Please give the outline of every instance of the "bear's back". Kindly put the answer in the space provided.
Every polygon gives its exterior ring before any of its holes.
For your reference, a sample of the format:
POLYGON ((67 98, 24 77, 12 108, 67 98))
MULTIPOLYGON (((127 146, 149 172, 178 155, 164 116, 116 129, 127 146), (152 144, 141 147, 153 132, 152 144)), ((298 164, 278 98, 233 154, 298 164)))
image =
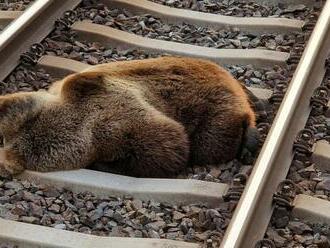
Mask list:
POLYGON ((127 83, 127 88, 133 88, 139 90, 146 101, 171 117, 180 121, 185 121, 182 112, 189 112, 189 118, 193 118, 194 115, 199 115, 210 107, 210 103, 217 104, 219 108, 237 113, 239 115, 246 115, 251 125, 255 125, 255 116, 248 101, 248 97, 239 82, 232 77, 227 71, 215 64, 209 61, 199 59, 175 57, 161 57, 161 58, 142 60, 119 62, 97 65, 86 71, 105 73, 109 76, 109 81, 113 78, 127 83))

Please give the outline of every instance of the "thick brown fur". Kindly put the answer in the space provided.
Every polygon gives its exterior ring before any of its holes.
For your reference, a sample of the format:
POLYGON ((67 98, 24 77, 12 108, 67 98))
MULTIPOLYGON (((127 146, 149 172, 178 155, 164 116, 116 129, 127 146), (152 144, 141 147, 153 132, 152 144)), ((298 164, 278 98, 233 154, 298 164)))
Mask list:
POLYGON ((21 173, 24 169, 47 171, 83 168, 94 162, 109 162, 109 166, 115 164, 125 169, 126 174, 141 177, 166 177, 178 174, 188 163, 196 165, 216 164, 228 161, 236 157, 241 145, 246 128, 255 128, 255 115, 249 103, 248 98, 241 85, 226 71, 214 63, 205 60, 177 57, 163 57, 154 59, 110 63, 94 66, 84 72, 73 74, 57 82, 47 91, 11 94, 0 97, 0 130, 4 138, 3 158, 0 167, 0 171, 3 175, 21 173))

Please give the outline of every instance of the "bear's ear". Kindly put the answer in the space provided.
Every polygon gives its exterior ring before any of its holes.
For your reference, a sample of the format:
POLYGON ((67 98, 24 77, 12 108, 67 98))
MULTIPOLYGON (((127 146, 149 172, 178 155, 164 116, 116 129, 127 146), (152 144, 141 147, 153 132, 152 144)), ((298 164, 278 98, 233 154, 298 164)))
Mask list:
POLYGON ((69 76, 63 79, 63 84, 61 92, 65 99, 76 100, 82 99, 89 96, 98 94, 106 92, 106 84, 104 81, 104 77, 101 73, 93 72, 84 72, 82 73, 77 73, 69 76))

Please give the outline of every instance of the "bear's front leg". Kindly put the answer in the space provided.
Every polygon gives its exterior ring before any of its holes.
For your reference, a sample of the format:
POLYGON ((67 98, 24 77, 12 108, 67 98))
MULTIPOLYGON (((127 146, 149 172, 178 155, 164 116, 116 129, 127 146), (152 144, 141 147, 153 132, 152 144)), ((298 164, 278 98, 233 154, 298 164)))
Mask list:
POLYGON ((19 174, 23 172, 25 168, 24 167, 18 160, 10 151, 3 148, 1 148, 0 151, 0 177, 11 177, 12 175, 19 174))

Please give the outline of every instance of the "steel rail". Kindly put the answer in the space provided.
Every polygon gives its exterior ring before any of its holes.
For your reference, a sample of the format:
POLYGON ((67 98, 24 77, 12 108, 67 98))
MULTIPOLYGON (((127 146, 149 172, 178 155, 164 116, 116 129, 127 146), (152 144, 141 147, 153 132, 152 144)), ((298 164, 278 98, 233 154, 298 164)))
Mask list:
POLYGON ((304 127, 310 112, 309 101, 314 89, 320 84, 325 73, 325 68, 324 64, 329 51, 330 43, 330 0, 328 0, 325 4, 323 9, 296 70, 287 92, 285 96, 255 165, 249 180, 240 200, 220 247, 225 248, 250 248, 254 247, 257 240, 262 239, 270 219, 273 210, 272 201, 272 197, 280 181, 286 177, 293 157, 292 147, 296 134, 304 127))
POLYGON ((38 43, 52 31, 54 27, 54 21, 58 18, 62 16, 65 11, 73 9, 79 4, 81 0, 36 0, 33 4, 26 9, 19 17, 12 22, 0 33, 0 80, 3 80, 19 63, 20 55, 28 50, 33 43, 38 43))
POLYGON ((48 6, 55 0, 38 0, 35 2, 23 12, 23 14, 5 28, 5 30, 1 33, 0 38, 0 51, 11 41, 25 28, 48 6))

